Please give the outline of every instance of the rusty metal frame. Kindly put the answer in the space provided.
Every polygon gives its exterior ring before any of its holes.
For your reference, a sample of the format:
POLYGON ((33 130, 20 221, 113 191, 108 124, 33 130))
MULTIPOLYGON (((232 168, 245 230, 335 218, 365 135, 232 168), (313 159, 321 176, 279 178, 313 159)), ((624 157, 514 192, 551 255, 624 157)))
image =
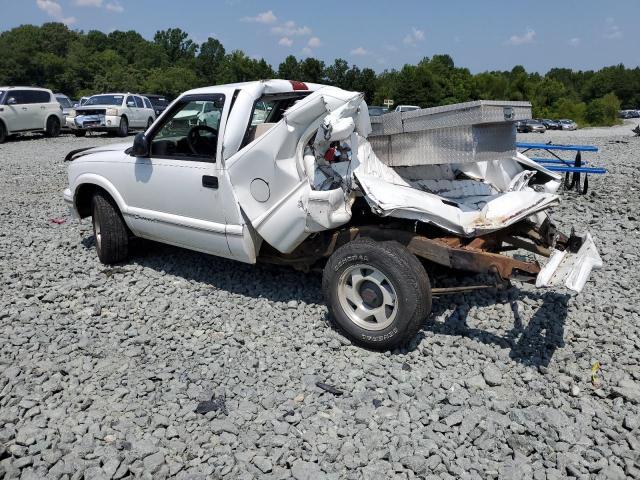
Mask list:
MULTIPOLYGON (((524 261, 494 252, 499 250, 504 240, 503 236, 491 235, 477 238, 466 244, 460 237, 448 237, 430 238, 422 234, 396 228, 385 228, 385 226, 353 226, 342 230, 320 233, 308 239, 291 254, 283 255, 272 249, 263 249, 259 259, 265 262, 290 265, 296 268, 307 271, 320 259, 329 257, 337 248, 359 237, 365 237, 380 241, 395 241, 405 246, 410 252, 423 259, 448 268, 476 273, 495 273, 502 281, 517 277, 521 280, 534 280, 542 267, 535 261, 524 261)), ((526 248, 529 244, 523 241, 521 246, 530 251, 543 254, 542 249, 526 248)))

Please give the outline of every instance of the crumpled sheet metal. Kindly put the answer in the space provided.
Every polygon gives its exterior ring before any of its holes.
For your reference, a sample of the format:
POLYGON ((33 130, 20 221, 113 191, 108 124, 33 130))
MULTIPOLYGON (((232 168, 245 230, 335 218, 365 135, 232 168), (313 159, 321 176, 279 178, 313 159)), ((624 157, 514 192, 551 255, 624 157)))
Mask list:
POLYGON ((555 195, 522 188, 518 191, 499 192, 492 195, 474 195, 469 191, 469 198, 459 198, 457 202, 448 201, 440 195, 417 189, 406 181, 394 170, 380 161, 366 139, 358 138, 358 150, 353 171, 366 196, 367 201, 380 216, 392 216, 431 223, 457 234, 470 237, 498 230, 558 203, 560 199, 555 195))
POLYGON ((591 234, 587 233, 583 244, 576 254, 566 251, 554 250, 547 263, 540 272, 536 280, 536 288, 563 285, 576 292, 581 292, 585 285, 589 277, 592 270, 601 268, 603 264, 602 260, 593 241, 591 234))

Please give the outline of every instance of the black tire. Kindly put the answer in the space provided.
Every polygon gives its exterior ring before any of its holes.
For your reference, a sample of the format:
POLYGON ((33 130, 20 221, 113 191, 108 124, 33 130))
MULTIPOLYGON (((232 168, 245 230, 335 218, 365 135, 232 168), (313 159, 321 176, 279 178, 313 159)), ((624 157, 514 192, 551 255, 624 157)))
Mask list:
POLYGON ((152 118, 149 118, 147 124, 147 130, 151 127, 154 121, 152 118))
POLYGON ((119 129, 118 127, 117 135, 120 137, 124 137, 128 136, 129 132, 129 126, 127 117, 122 116, 124 117, 121 118, 119 129))
POLYGON ((75 136, 78 137, 85 137, 87 133, 87 131, 85 130, 75 130, 74 133, 75 136))
POLYGON ((60 120, 56 117, 51 117, 47 119, 45 134, 48 138, 59 137, 61 131, 61 127, 60 120))
POLYGON ((97 253, 101 262, 105 264, 112 264, 120 262, 126 259, 128 255, 128 248, 129 236, 127 227, 116 204, 110 196, 103 192, 97 192, 92 199, 92 219, 97 253))
POLYGON ((388 350, 399 346, 413 339, 431 310, 431 288, 428 275, 420 261, 403 246, 393 241, 377 242, 367 238, 361 238, 350 242, 336 250, 327 263, 323 273, 323 292, 336 325, 355 343, 376 350, 388 350), (373 315, 367 319, 354 319, 358 311, 365 312, 371 311, 382 312, 381 316, 390 318, 378 323, 373 315), (339 292, 357 290, 357 297, 366 309, 360 310, 356 309, 356 304, 345 298, 349 296, 339 292), (356 285, 348 285, 350 272, 356 272, 362 280, 356 285), (395 298, 392 308, 387 305, 385 298, 395 298), (380 273, 385 280, 377 283, 370 281, 375 277, 380 279, 380 273), (371 305, 376 310, 367 310, 371 305), (385 297, 383 287, 389 295, 385 297))
POLYGON ((0 122, 0 144, 4 143, 7 139, 7 137, 8 137, 6 128, 3 122, 0 122))

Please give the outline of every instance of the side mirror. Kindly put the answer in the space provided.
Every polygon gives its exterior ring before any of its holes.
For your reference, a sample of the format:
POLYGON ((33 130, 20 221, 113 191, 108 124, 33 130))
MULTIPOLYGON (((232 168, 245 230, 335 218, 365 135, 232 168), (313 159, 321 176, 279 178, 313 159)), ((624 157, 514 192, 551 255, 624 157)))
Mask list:
POLYGON ((130 155, 134 157, 145 157, 149 156, 149 143, 144 133, 140 132, 135 136, 133 146, 130 151, 130 155))
POLYGON ((9 97, 7 100, 7 105, 16 105, 17 103, 17 101, 15 97, 9 97))

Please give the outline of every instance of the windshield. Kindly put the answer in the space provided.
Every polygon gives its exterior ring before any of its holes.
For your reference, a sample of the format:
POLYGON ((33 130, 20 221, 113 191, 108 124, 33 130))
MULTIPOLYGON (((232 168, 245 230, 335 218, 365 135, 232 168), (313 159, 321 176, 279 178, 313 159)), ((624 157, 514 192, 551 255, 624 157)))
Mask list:
POLYGON ((108 105, 120 106, 122 104, 124 96, 122 95, 97 95, 89 98, 83 105, 85 106, 108 105))
POLYGON ((57 100, 63 107, 68 108, 72 107, 72 104, 70 100, 66 97, 56 97, 57 100))

